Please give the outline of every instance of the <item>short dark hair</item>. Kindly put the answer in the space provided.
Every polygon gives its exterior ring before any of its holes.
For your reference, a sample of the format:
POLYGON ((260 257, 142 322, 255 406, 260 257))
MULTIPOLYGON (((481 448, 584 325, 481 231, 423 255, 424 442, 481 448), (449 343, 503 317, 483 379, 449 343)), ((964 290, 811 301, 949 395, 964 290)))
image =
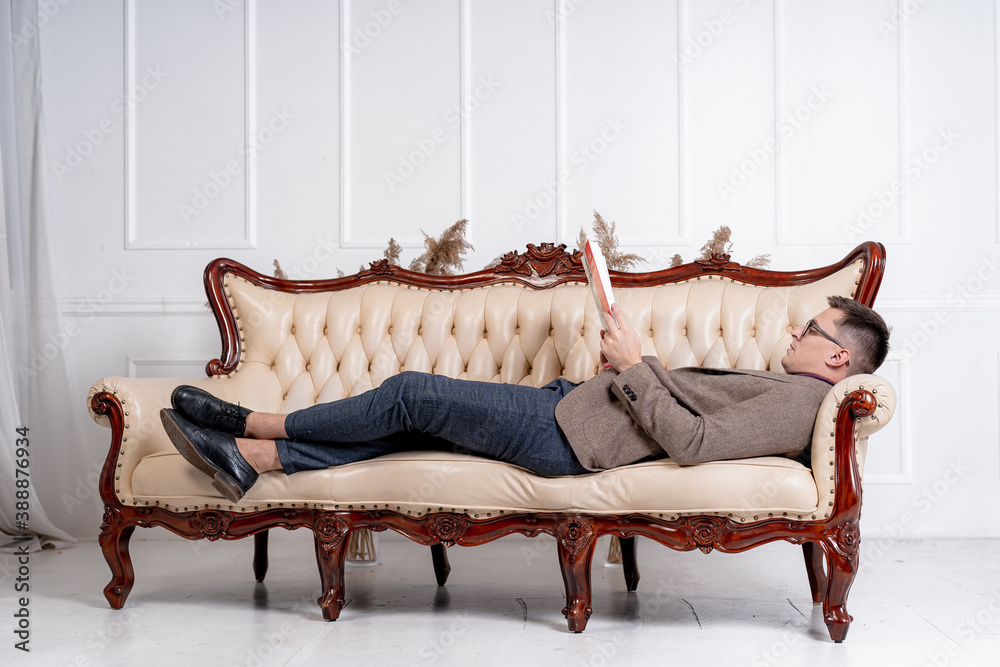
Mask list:
POLYGON ((835 322, 837 326, 837 336, 849 343, 852 361, 850 374, 873 373, 882 365, 889 351, 889 339, 891 331, 882 317, 871 308, 855 300, 842 296, 830 296, 827 300, 830 307, 839 310, 842 314, 835 322))

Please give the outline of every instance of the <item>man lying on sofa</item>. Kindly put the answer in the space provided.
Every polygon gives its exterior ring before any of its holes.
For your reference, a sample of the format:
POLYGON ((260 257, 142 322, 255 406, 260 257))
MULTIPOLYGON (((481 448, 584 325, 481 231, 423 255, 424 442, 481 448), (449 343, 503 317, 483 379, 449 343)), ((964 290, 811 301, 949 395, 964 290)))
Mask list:
POLYGON ((601 354, 608 361, 604 371, 579 385, 560 378, 542 388, 464 380, 410 371, 395 374, 370 392, 282 415, 254 412, 191 386, 179 386, 172 394, 173 409, 161 409, 161 420, 172 442, 188 462, 214 479, 213 486, 232 502, 237 502, 264 472, 284 469, 285 474, 361 461, 401 450, 448 449, 491 457, 548 476, 576 475, 666 456, 682 465, 718 460, 771 455, 801 455, 809 447, 816 414, 831 386, 848 375, 875 372, 888 354, 889 328, 872 309, 845 297, 829 297, 829 307, 792 333, 792 342, 781 361, 785 373, 737 369, 687 368, 665 371, 655 357, 640 357, 640 338, 615 305, 612 312, 621 327, 602 333, 601 354))

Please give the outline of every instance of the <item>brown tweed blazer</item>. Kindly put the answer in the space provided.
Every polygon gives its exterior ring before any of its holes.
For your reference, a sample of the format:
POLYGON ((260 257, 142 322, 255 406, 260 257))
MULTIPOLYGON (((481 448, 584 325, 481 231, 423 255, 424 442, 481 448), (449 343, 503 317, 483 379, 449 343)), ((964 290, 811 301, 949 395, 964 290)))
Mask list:
POLYGON ((556 406, 556 418, 582 465, 592 471, 626 465, 645 458, 667 456, 680 465, 759 456, 800 454, 809 446, 818 408, 832 387, 828 382, 808 376, 739 369, 684 368, 666 371, 655 357, 643 357, 643 361, 619 373, 608 369, 569 392, 556 406))

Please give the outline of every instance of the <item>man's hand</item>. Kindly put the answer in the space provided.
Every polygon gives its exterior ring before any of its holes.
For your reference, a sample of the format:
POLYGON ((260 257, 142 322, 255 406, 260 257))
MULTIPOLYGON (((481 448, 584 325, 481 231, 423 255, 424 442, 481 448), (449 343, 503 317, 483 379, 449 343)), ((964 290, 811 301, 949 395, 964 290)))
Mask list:
POLYGON ((606 319, 610 326, 610 330, 601 332, 601 344, 600 349, 603 357, 611 367, 620 372, 633 365, 641 362, 641 343, 637 332, 627 324, 621 311, 617 304, 612 304, 610 313, 606 313, 606 319), (618 321, 619 328, 614 327, 614 320, 618 321))

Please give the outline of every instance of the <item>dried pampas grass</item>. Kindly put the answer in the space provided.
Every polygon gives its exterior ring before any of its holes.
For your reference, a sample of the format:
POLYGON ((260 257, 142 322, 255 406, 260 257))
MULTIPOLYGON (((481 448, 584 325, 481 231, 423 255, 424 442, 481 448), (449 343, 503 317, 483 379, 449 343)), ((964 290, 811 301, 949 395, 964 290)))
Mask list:
POLYGON ((431 237, 421 230, 425 238, 425 251, 410 264, 409 269, 431 275, 453 275, 462 270, 465 252, 475 249, 465 238, 468 221, 464 219, 447 228, 438 239, 431 237))
POLYGON ((604 255, 608 268, 612 270, 623 271, 628 271, 637 264, 646 262, 645 258, 633 253, 623 253, 618 250, 619 242, 615 234, 615 225, 614 221, 607 223, 595 209, 594 214, 595 218, 593 226, 594 240, 598 245, 604 255))
POLYGON ((609 551, 606 560, 606 564, 611 565, 621 565, 623 562, 623 557, 621 549, 621 544, 618 536, 612 534, 609 546, 609 551))
POLYGON ((351 533, 348 541, 346 559, 353 564, 376 564, 378 561, 378 554, 372 531, 366 528, 359 528, 351 533))
MULTIPOLYGON (((721 255, 732 256, 732 230, 727 226, 723 225, 714 232, 712 236, 702 247, 696 261, 711 259, 713 255, 721 255)), ((770 254, 762 254, 754 257, 742 265, 753 268, 767 268, 770 264, 770 254)), ((679 254, 675 254, 671 261, 671 268, 683 265, 683 260, 679 254)))
POLYGON ((384 257, 390 264, 398 266, 401 252, 402 252, 402 247, 391 237, 389 240, 388 245, 384 253, 384 257))

